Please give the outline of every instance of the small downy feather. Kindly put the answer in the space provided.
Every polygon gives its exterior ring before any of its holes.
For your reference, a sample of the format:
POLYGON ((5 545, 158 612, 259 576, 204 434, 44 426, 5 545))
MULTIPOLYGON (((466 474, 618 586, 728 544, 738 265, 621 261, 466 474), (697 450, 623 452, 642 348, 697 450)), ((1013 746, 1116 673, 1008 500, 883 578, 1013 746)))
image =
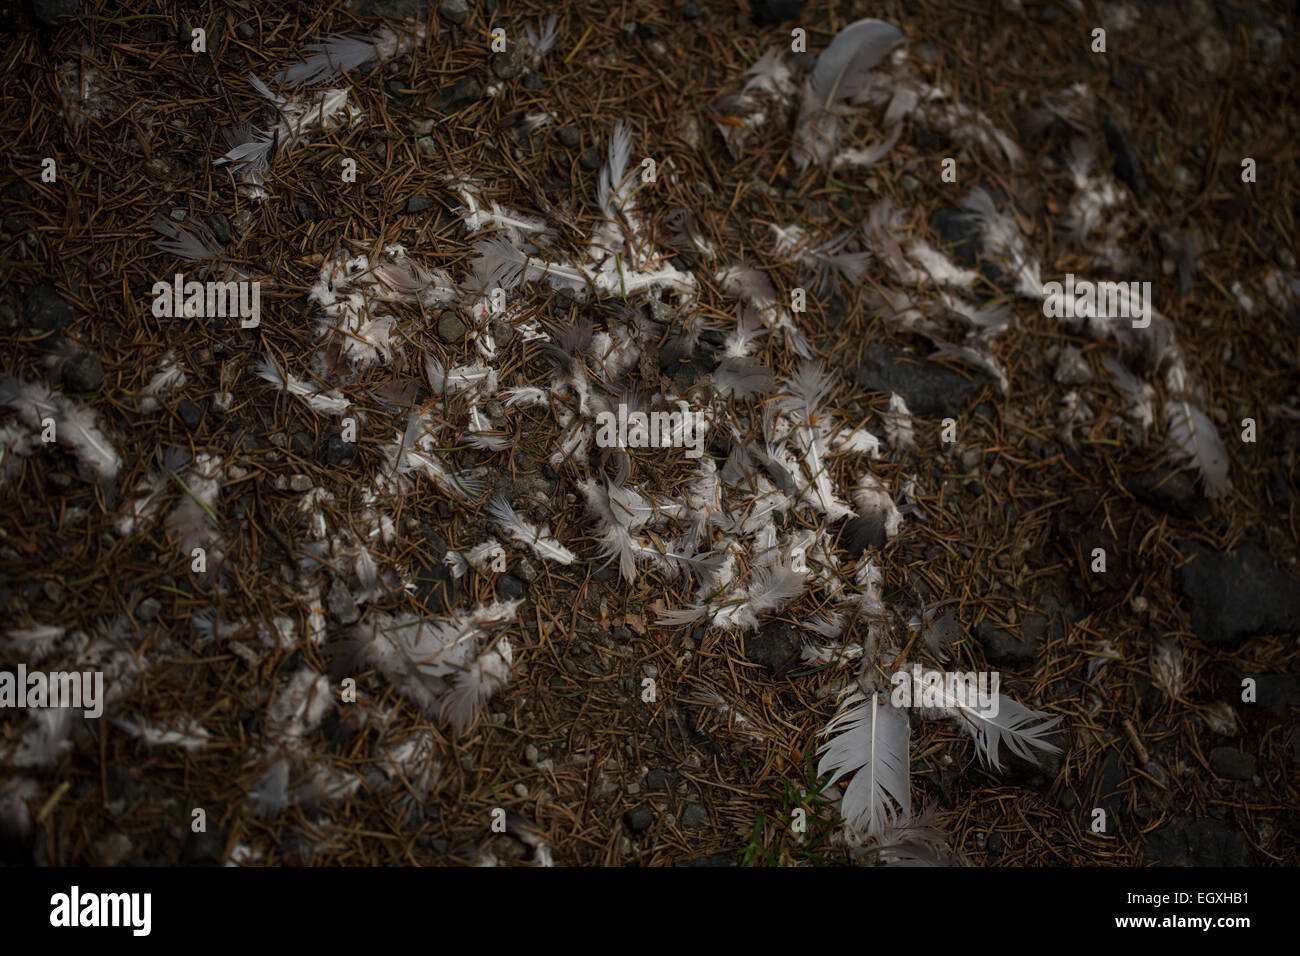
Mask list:
POLYGON ((501 638, 493 648, 483 653, 466 668, 458 674, 451 688, 438 704, 437 717, 449 724, 457 734, 461 734, 471 725, 486 703, 508 684, 512 676, 512 647, 508 639, 501 638))
POLYGON ((538 67, 545 56, 553 46, 558 36, 558 15, 552 12, 540 25, 540 29, 535 30, 531 23, 525 25, 524 32, 528 60, 534 68, 538 67))
POLYGON ((867 835, 881 835, 888 825, 911 814, 910 783, 910 724, 906 712, 890 705, 880 693, 867 696, 855 692, 847 699, 845 707, 826 727, 819 736, 831 738, 819 747, 818 777, 829 772, 828 788, 845 775, 853 775, 842 797, 842 814, 850 830, 867 835))
POLYGON ((831 43, 819 56, 812 75, 812 84, 817 103, 825 110, 837 99, 847 99, 858 93, 871 72, 904 37, 903 32, 894 25, 873 19, 863 19, 850 24, 838 33, 831 43))
POLYGON ((350 402, 336 393, 328 392, 322 388, 315 388, 292 375, 283 374, 268 352, 262 359, 255 363, 252 369, 255 374, 280 389, 302 398, 314 410, 321 414, 340 415, 346 412, 350 407, 350 402))
POLYGON ((716 392, 721 396, 733 395, 739 399, 743 399, 770 391, 774 383, 771 373, 758 359, 739 357, 726 357, 713 372, 713 385, 716 392))
POLYGON ((819 56, 810 79, 805 85, 795 132, 796 146, 794 157, 798 166, 804 169, 810 162, 827 163, 835 151, 839 133, 839 119, 834 111, 838 101, 847 99, 859 92, 873 70, 903 38, 903 32, 896 27, 878 20, 865 19, 846 26, 819 56))
POLYGON ((96 412, 89 407, 68 402, 58 421, 60 438, 67 441, 73 448, 79 460, 103 482, 109 482, 115 479, 121 464, 121 459, 113 446, 96 425, 96 412))
POLYGON ((902 452, 915 446, 914 427, 910 411, 903 396, 896 393, 891 393, 888 410, 884 417, 886 437, 895 452, 902 452))
POLYGON ((572 564, 576 559, 576 555, 551 536, 546 526, 536 527, 525 521, 516 513, 504 496, 498 494, 489 502, 488 509, 489 517, 500 526, 514 539, 530 547, 539 557, 565 565, 572 564))
POLYGON ((1057 754, 1061 750, 1047 739, 1047 735, 1062 720, 1060 716, 1045 719, 1045 714, 1031 710, 999 693, 996 698, 996 716, 989 716, 959 695, 950 696, 945 689, 942 695, 945 705, 950 708, 975 743, 977 754, 985 765, 1000 770, 999 749, 1004 742, 1009 750, 1030 763, 1039 764, 1034 750, 1057 754))
POLYGON ((1200 408, 1186 401, 1170 400, 1165 403, 1165 416, 1168 427, 1168 438, 1176 456, 1195 465, 1201 475, 1206 497, 1223 498, 1233 486, 1228 478, 1228 459, 1226 449, 1209 417, 1200 408))
POLYGON ((1151 656, 1151 667, 1155 685, 1173 699, 1178 699, 1185 688, 1185 682, 1181 650, 1176 639, 1169 637, 1160 637, 1153 644, 1151 656))
POLYGON ((612 219, 623 205, 631 189, 631 182, 626 174, 626 168, 632 146, 631 133, 620 120, 615 126, 608 148, 607 160, 600 173, 597 195, 599 204, 608 219, 612 219))
POLYGON ((229 163, 239 166, 250 182, 260 185, 270 171, 275 136, 249 123, 240 123, 222 132, 229 148, 225 154, 214 161, 214 166, 229 163))
POLYGON ((291 86, 302 82, 313 84, 333 79, 372 60, 379 60, 379 52, 372 37, 358 34, 350 34, 326 38, 320 42, 305 46, 302 51, 305 55, 301 62, 280 70, 274 74, 276 83, 281 86, 291 86))
POLYGON ((152 224, 153 229, 167 238, 154 241, 154 245, 163 251, 185 259, 195 261, 219 259, 223 254, 222 247, 206 226, 197 220, 189 219, 179 222, 163 217, 157 217, 152 224))

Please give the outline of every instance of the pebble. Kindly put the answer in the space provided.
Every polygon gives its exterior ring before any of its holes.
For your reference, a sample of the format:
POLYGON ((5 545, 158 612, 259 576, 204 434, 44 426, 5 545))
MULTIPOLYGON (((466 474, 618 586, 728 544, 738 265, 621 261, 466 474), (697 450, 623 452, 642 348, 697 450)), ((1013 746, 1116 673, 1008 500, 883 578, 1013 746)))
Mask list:
POLYGON ((196 430, 202 421, 202 412, 192 401, 185 399, 180 402, 177 407, 177 413, 187 430, 192 431, 196 430))
POLYGON ((528 794, 528 788, 523 782, 514 784, 513 790, 516 796, 520 798, 527 798, 528 794))
POLYGON ((703 828, 708 826, 710 821, 707 809, 702 805, 695 803, 691 803, 686 806, 681 818, 682 825, 688 828, 703 828))
POLYGON ((161 602, 155 598, 149 597, 141 601, 137 607, 135 613, 136 618, 143 622, 150 622, 154 620, 161 610, 161 602))
POLYGON ((355 455, 355 442, 348 442, 337 436, 333 436, 328 439, 325 447, 327 464, 336 465, 344 464, 355 455))
POLYGON ((502 600, 514 600, 524 597, 525 583, 512 575, 503 575, 497 580, 495 589, 498 597, 502 600))
POLYGON ((218 241, 224 244, 229 242, 231 237, 230 226, 230 222, 224 214, 216 213, 206 217, 206 221, 214 236, 218 241))
POLYGON ((458 343, 463 339, 467 328, 455 312, 449 310, 442 313, 438 320, 437 329, 438 337, 444 342, 449 344, 458 343))
POLYGON ((590 147, 581 154, 579 162, 583 169, 589 171, 595 171, 600 168, 602 161, 599 151, 594 147, 590 147))
POLYGON ((562 145, 570 149, 576 148, 580 145, 581 139, 581 134, 577 127, 572 125, 567 125, 560 128, 557 132, 557 136, 562 145))
POLYGON ((406 214, 413 214, 425 211, 434 205, 433 200, 426 195, 419 194, 409 197, 406 204, 406 214))
POLYGON ((467 3, 463 0, 444 0, 439 6, 439 13, 442 18, 452 23, 459 25, 466 23, 469 11, 467 3))
POLYGON ((537 766, 540 756, 540 752, 534 744, 530 743, 525 746, 525 759, 530 766, 537 766))
POLYGON ((480 100, 483 95, 483 90, 478 81, 472 78, 465 78, 444 89, 434 101, 433 107, 442 113, 450 113, 455 112, 480 100))
POLYGON ((506 51, 498 52, 494 54, 491 60, 491 69, 494 75, 503 80, 509 80, 515 78, 522 72, 523 66, 522 48, 517 44, 511 44, 506 51))
POLYGON ((289 484, 291 490, 301 493, 309 491, 313 486, 312 480, 306 475, 298 474, 291 477, 289 484))
POLYGON ((649 828, 654 823, 654 814, 648 805, 642 804, 624 813, 623 818, 628 828, 634 832, 639 833, 649 828))

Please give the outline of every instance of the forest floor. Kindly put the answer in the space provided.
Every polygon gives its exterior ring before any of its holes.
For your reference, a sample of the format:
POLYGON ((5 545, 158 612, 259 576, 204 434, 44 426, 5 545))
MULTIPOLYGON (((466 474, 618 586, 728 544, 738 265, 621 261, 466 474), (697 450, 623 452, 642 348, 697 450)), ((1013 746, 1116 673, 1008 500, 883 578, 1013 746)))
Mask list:
MULTIPOLYGON (((542 409, 513 420, 505 449, 455 448, 455 461, 577 553, 573 564, 544 561, 511 544, 506 568, 447 573, 446 551, 469 549, 491 534, 484 495, 470 502, 423 478, 394 508, 380 570, 407 585, 360 604, 323 571, 303 577, 304 490, 329 490, 328 526, 362 531, 357 490, 385 469, 384 446, 405 429, 407 407, 432 404, 421 355, 450 367, 480 361, 464 310, 396 307, 403 357, 351 376, 343 391, 365 414, 355 446, 343 440, 340 420, 272 387, 250 371, 267 353, 294 375, 342 363, 307 294, 340 245, 373 258, 395 244, 429 268, 463 276, 478 253, 446 180, 453 168, 477 178, 487 199, 554 223, 565 255, 580 257, 596 222, 599 172, 617 121, 660 172, 637 200, 660 249, 688 215, 718 260, 683 246, 673 263, 695 278, 704 332, 689 355, 642 353, 636 386, 689 392, 712 373, 737 307, 715 276, 729 262, 760 264, 778 290, 799 284, 799 267, 775 255, 772 227, 797 224, 819 238, 857 230, 882 197, 903 212, 903 229, 981 273, 973 298, 1010 307, 1010 327, 990 344, 1008 382, 949 357, 880 306, 892 277, 873 259, 865 282, 809 298, 797 321, 834 381, 829 411, 876 434, 896 392, 914 415, 915 446, 870 461, 870 470, 908 510, 895 537, 871 542, 891 636, 880 673, 922 648, 906 623, 923 606, 951 615, 950 668, 998 672, 1005 695, 1059 721, 1058 752, 986 769, 956 723, 912 722, 912 804, 939 809, 950 851, 976 865, 1300 864, 1300 610, 1297 352, 1300 330, 1295 12, 1278 3, 1090 3, 812 2, 784 21, 764 25, 736 2, 560 4, 556 44, 536 63, 491 52, 491 28, 519 38, 552 10, 470 2, 466 16, 414 2, 221 3, 193 21, 163 5, 82 2, 77 20, 47 29, 22 8, 1 55, 0 342, 4 377, 49 383, 93 409, 122 461, 115 483, 84 475, 66 443, 6 459, 0 563, 0 665, 74 666, 77 632, 126 648, 133 663, 103 719, 79 721, 44 759, 22 755, 32 715, 0 711, 0 859, 47 864, 443 864, 540 862, 539 838, 558 865, 834 865, 850 861, 817 771, 819 736, 856 668, 800 660, 810 595, 746 630, 655 623, 690 597, 650 566, 628 583, 604 557, 578 485, 586 466, 550 460, 564 430, 542 409), (914 72, 1007 132, 1024 153, 1018 164, 908 118, 896 145, 872 168, 798 168, 789 118, 771 117, 732 158, 713 118, 762 53, 805 28, 808 55, 787 54, 799 78, 843 26, 867 15, 899 26, 914 72), (1104 364, 1117 346, 1070 329, 1021 296, 956 211, 977 184, 1017 221, 1047 280, 1076 274, 1150 281, 1227 453, 1230 492, 1209 499, 1196 472, 1169 455, 1162 416, 1141 442, 1104 364), (359 704, 339 701, 338 639, 377 613, 443 614, 498 599, 523 599, 509 628, 514 677, 459 734, 368 667, 354 672, 359 704), (261 200, 237 194, 221 128, 269 114, 245 76, 268 78, 318 38, 420 22, 416 48, 336 79, 363 116, 276 157, 261 200), (155 316, 150 289, 190 266, 154 246, 156 218, 202 221, 238 267, 264 278, 260 325, 155 316), (220 492, 210 511, 229 574, 220 588, 196 575, 163 519, 120 532, 123 510, 167 449, 220 459, 220 492), (1076 192, 1062 157, 1071 131, 1018 123, 1029 109, 1079 83, 1094 105, 1080 128, 1123 191, 1107 216, 1132 266, 1108 272, 1059 226, 1076 192), (287 713, 276 701, 302 671, 328 677, 330 698, 287 713), (282 758, 295 796, 271 813, 250 799, 282 758), (318 764, 351 783, 337 796, 306 786, 318 764), (50 653, 19 653, 37 627, 61 628, 50 653), (150 395, 146 387, 169 361, 185 373, 150 395), (205 640, 195 617, 236 623, 205 640), (341 182, 340 158, 355 159, 356 182, 341 182), (942 181, 943 158, 956 157, 957 184, 942 181), (194 26, 206 29, 206 53, 190 51, 194 26), (1093 28, 1106 29, 1107 52, 1091 51, 1093 28), (495 809, 509 813, 509 833, 492 831, 495 809), (43 158, 57 159, 57 181, 42 181, 43 158)), ((647 297, 593 304, 533 282, 519 322, 611 324, 647 297)), ((542 344, 496 320, 501 382, 546 388, 553 366, 542 344)), ((665 489, 689 463, 641 452, 637 478, 665 489)), ((770 334, 757 352, 779 378, 796 368, 785 338, 770 334)), ((861 106, 844 145, 875 143, 881 110, 861 106)), ((195 492, 176 473, 159 516, 195 492)), ((723 467, 728 435, 713 431, 707 453, 723 467)))

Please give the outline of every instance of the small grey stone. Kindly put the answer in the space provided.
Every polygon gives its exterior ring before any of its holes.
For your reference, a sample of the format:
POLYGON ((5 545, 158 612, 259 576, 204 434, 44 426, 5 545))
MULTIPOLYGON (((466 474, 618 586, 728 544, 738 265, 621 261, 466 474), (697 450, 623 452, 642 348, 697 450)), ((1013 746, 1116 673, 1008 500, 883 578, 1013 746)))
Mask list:
POLYGON ((21 218, 9 218, 4 221, 4 228, 5 232, 11 235, 16 235, 24 230, 25 226, 25 221, 21 218))
POLYGON ((225 215, 220 213, 216 213, 206 217, 206 221, 214 236, 218 241, 224 244, 229 242, 231 237, 229 221, 225 215))
POLYGON ((501 51, 494 54, 491 60, 491 69, 494 75, 503 80, 509 80, 519 76, 523 68, 522 47, 518 44, 510 44, 506 51, 501 51))
POLYGON ((169 215, 172 220, 178 222, 184 222, 189 218, 187 210, 181 209, 172 209, 169 215))
POLYGON ((1256 758, 1230 747, 1217 747, 1212 749, 1209 760, 1211 770, 1218 776, 1234 780, 1250 780, 1256 775, 1257 765, 1256 758))
POLYGON ((790 669, 799 658, 804 644, 798 633, 787 624, 781 621, 771 621, 745 640, 744 651, 747 660, 765 667, 773 676, 780 676, 790 669))
POLYGON ((1024 628, 1024 640, 1017 640, 1015 636, 994 626, 987 618, 981 622, 976 631, 976 639, 983 646, 986 658, 991 665, 1014 667, 1030 664, 1034 661, 1044 632, 1042 628, 1024 628))
POLYGON ((354 442, 348 442, 337 436, 333 436, 328 439, 325 446, 325 453, 326 463, 332 465, 340 465, 350 461, 355 454, 356 446, 354 442))
POLYGON ((248 40, 253 38, 255 34, 255 29, 251 23, 246 21, 239 24, 236 29, 239 36, 242 39, 248 40))
POLYGON ((483 94, 482 86, 474 78, 465 78, 458 81, 453 85, 442 90, 434 101, 433 106, 441 113, 453 113, 480 100, 483 94))
POLYGON ((525 88, 531 91, 539 91, 545 88, 545 83, 542 77, 538 74, 534 72, 528 72, 524 77, 522 84, 525 88))
POLYGON ((419 213, 428 209, 434 205, 433 200, 424 195, 420 194, 409 197, 406 204, 406 214, 412 214, 419 213))
POLYGON ((136 618, 143 622, 151 622, 156 618, 161 609, 161 602, 154 597, 148 597, 141 601, 137 607, 135 613, 136 618))
POLYGON ((495 589, 498 597, 502 600, 515 600, 523 597, 525 592, 525 583, 512 575, 503 575, 497 580, 495 589))
POLYGON ((516 566, 515 571, 516 575, 528 584, 532 584, 540 575, 538 569, 529 558, 523 557, 516 566))
POLYGON ((1062 15, 1063 11, 1056 4, 1048 3, 1038 11, 1038 18, 1040 22, 1047 24, 1056 22, 1062 15))
POLYGON ((245 208, 236 213, 231 221, 231 223, 236 233, 242 236, 248 231, 252 224, 253 218, 253 214, 249 209, 245 208))
POLYGON ((356 622, 360 616, 360 611, 350 591, 341 580, 335 578, 328 589, 326 596, 326 607, 331 617, 342 625, 349 625, 356 622))
POLYGON ((1070 386, 1078 386, 1087 384, 1092 381, 1092 373, 1088 364, 1081 354, 1080 350, 1072 346, 1065 346, 1060 352, 1054 373, 1054 381, 1059 384, 1070 386))
POLYGON ((467 20, 469 11, 465 0, 444 0, 439 6, 439 13, 445 20, 458 25, 464 24, 467 20))
POLYGON ((307 475, 297 474, 290 478, 289 486, 292 491, 299 493, 304 493, 308 491, 313 487, 313 483, 307 475))
POLYGON ((192 401, 185 399, 180 402, 177 407, 177 413, 187 430, 192 431, 198 428, 202 420, 202 412, 192 401))
POLYGON ((584 151, 581 155, 579 161, 582 168, 588 171, 595 171, 600 168, 602 161, 599 151, 593 146, 584 151))
POLYGON ((52 286, 44 284, 30 289, 25 297, 23 309, 24 323, 42 333, 46 333, 56 331, 72 323, 76 317, 72 307, 60 297, 52 286))
POLYGON ((687 2, 682 7, 682 15, 685 20, 694 20, 700 18, 703 12, 699 6, 692 2, 687 2))
POLYGON ((659 769, 651 769, 645 779, 645 785, 648 790, 667 790, 676 779, 677 774, 659 769))
POLYGON ((557 133, 557 136, 562 145, 570 149, 576 148, 580 145, 581 139, 580 132, 576 126, 571 125, 567 125, 560 128, 557 133))
POLYGON ((624 813, 623 818, 629 829, 637 833, 643 832, 653 824, 655 816, 650 807, 644 803, 624 813))
POLYGON ((19 181, 11 184, 6 190, 6 197, 17 202, 27 202, 34 194, 34 190, 27 182, 19 181))
POLYGON ((100 388, 104 378, 104 368, 98 356, 92 352, 81 352, 63 364, 61 371, 62 380, 66 389, 73 392, 93 392, 100 388))
POLYGON ((439 318, 437 326, 438 337, 445 343, 451 344, 458 343, 463 339, 467 328, 454 311, 444 311, 439 318))
POLYGON ((708 827, 711 822, 706 808, 698 803, 689 803, 685 808, 681 818, 682 825, 688 828, 696 829, 708 827))

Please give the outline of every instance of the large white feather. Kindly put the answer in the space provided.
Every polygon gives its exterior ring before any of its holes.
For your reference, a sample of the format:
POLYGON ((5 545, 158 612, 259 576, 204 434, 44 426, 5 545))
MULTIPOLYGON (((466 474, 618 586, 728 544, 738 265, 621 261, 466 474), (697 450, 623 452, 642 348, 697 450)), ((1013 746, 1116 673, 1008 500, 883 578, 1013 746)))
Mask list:
POLYGON ((821 731, 821 736, 831 738, 819 747, 818 776, 831 772, 827 787, 847 775, 853 775, 841 801, 847 827, 857 832, 872 835, 882 834, 887 825, 911 813, 910 786, 910 724, 906 712, 887 704, 880 693, 868 697, 855 692, 846 702, 846 707, 821 731))

